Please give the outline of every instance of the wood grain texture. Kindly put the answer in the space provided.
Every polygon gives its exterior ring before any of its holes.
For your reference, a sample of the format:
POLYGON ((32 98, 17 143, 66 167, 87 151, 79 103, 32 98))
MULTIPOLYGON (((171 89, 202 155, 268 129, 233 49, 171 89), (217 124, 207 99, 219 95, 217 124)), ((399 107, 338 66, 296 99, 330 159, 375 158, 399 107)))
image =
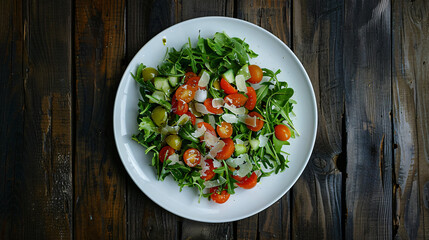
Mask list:
POLYGON ((344 62, 346 106, 347 154, 347 161, 346 198, 347 215, 345 232, 346 238, 375 238, 388 239, 392 238, 392 149, 391 98, 391 6, 389 1, 349 1, 345 3, 344 50, 344 62))
POLYGON ((1 138, 2 155, 1 160, 1 222, 0 239, 72 239, 72 167, 71 163, 72 149, 72 131, 71 116, 72 112, 71 95, 71 5, 69 1, 52 2, 40 0, 41 1, 2 1, 2 26, 2 30, 8 29, 2 36, 1 41, 2 63, 7 58, 7 63, 1 69, 1 82, 5 92, 1 92, 2 118, 1 131, 8 139, 1 138))
MULTIPOLYGON (((245 1, 237 1, 236 9, 237 17, 258 25, 271 32, 284 42, 290 46, 291 42, 291 1, 281 1, 247 0, 245 1)), ((264 211, 258 214, 258 218, 254 217, 242 220, 237 222, 237 239, 288 239, 290 235, 290 207, 289 203, 290 195, 286 194, 283 198, 264 211)))
POLYGON ((427 118, 429 111, 427 107, 429 100, 427 95, 429 74, 428 67, 429 59, 426 53, 429 51, 429 34, 428 30, 429 22, 429 5, 427 1, 393 1, 392 33, 393 73, 392 80, 393 116, 394 142, 396 147, 394 151, 395 166, 394 177, 394 194, 395 198, 394 213, 394 238, 399 239, 423 239, 429 235, 429 217, 428 192, 425 186, 429 178, 428 153, 428 142, 427 138, 428 128, 427 118))
POLYGON ((125 1, 95 1, 76 0, 75 5, 75 40, 76 90, 76 152, 74 166, 74 191, 75 195, 74 204, 74 234, 76 239, 126 239, 126 173, 117 154, 112 131, 113 105, 117 89, 122 73, 121 69, 125 54, 125 31, 124 27, 125 7, 125 1))
POLYGON ((24 147, 22 143, 24 136, 24 79, 25 73, 23 65, 24 47, 24 31, 23 10, 22 1, 9 1, 0 1, 0 4, 0 42, 0 84, 3 88, 0 88, 0 195, 0 239, 14 239, 23 238, 23 211, 25 184, 23 172, 24 168, 23 163, 24 147))
POLYGON ((318 131, 314 150, 306 169, 293 188, 292 223, 292 238, 297 239, 342 239, 342 174, 339 169, 340 162, 345 161, 344 157, 339 157, 343 150, 342 140, 343 132, 344 97, 342 41, 343 37, 342 29, 343 25, 343 1, 293 1, 293 43, 294 51, 305 67, 312 83, 315 93, 318 106, 318 131))
MULTIPOLYGON (((128 176, 127 179, 127 220, 128 224, 127 235, 127 239, 161 239, 170 240, 179 238, 178 217, 171 213, 163 209, 147 197, 135 184, 128 176)), ((133 1, 131 0, 127 2, 127 17, 126 21, 127 25, 126 40, 126 57, 128 62, 132 59, 137 52, 145 43, 162 30, 170 26, 174 23, 175 13, 175 3, 169 0, 155 1, 133 1)))

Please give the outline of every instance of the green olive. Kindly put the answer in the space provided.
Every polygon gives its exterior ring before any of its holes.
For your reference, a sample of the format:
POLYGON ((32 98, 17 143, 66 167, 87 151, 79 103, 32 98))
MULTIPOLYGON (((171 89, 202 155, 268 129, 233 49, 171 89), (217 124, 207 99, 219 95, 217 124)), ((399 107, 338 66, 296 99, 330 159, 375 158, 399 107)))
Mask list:
POLYGON ((182 144, 182 140, 181 139, 178 135, 174 134, 173 135, 169 135, 166 139, 167 144, 174 149, 178 151, 179 150, 180 150, 182 144))
POLYGON ((146 67, 148 68, 143 69, 142 73, 144 81, 148 81, 153 79, 154 77, 158 76, 158 71, 154 68, 150 67, 146 67))
POLYGON ((157 106, 152 112, 151 115, 153 122, 158 126, 160 126, 164 124, 167 120, 168 114, 167 116, 167 111, 162 107, 161 106, 157 106))
POLYGON ((193 113, 196 117, 200 117, 203 115, 197 111, 196 111, 194 103, 194 101, 192 101, 188 103, 188 106, 191 113, 193 113))
POLYGON ((220 82, 217 78, 213 83, 213 87, 218 90, 221 90, 220 83, 220 82))

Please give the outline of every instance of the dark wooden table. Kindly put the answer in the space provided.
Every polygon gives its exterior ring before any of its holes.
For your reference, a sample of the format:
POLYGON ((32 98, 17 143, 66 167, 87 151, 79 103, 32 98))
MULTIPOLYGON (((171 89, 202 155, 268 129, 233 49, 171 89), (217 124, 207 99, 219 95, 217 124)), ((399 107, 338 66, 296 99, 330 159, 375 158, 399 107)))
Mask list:
POLYGON ((112 1, 92 0, 0 0, 0 239, 344 239, 429 239, 429 0, 290 0, 280 1, 258 0, 156 0, 152 1, 126 0, 112 1), (318 102, 319 125, 316 145, 307 168, 296 184, 283 198, 261 213, 240 221, 217 224, 208 224, 191 221, 169 213, 147 198, 136 186, 126 172, 118 156, 113 136, 112 120, 114 97, 125 67, 134 55, 150 38, 167 27, 187 19, 210 15, 218 15, 239 18, 258 24, 283 40, 299 57, 311 78, 318 102))

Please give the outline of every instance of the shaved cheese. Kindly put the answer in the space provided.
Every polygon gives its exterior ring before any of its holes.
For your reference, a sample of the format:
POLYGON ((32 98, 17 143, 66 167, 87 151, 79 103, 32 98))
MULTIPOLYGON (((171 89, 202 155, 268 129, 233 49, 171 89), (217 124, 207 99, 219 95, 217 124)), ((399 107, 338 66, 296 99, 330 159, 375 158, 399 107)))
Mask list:
POLYGON ((256 127, 257 123, 257 119, 256 116, 251 117, 248 115, 240 115, 238 119, 240 120, 238 121, 245 123, 247 125, 254 127, 256 127))
POLYGON ((203 104, 199 103, 195 103, 194 105, 196 110, 197 111, 201 113, 202 114, 207 114, 209 113, 205 106, 203 104))
POLYGON ((198 83, 198 86, 201 87, 206 87, 208 84, 210 79, 210 75, 205 71, 203 71, 203 74, 202 74, 200 79, 198 83))
POLYGON ((241 139, 237 138, 236 140, 236 144, 245 145, 249 144, 248 143, 247 141, 242 141, 241 139))
POLYGON ((259 170, 255 170, 257 171, 254 171, 257 176, 258 177, 262 175, 262 172, 259 170))
POLYGON ((218 138, 209 132, 206 131, 204 134, 204 141, 205 141, 207 145, 211 146, 215 146, 219 140, 218 138))
POLYGON ((259 143, 259 147, 265 147, 268 142, 268 137, 267 137, 264 135, 259 135, 259 139, 258 137, 259 143))
POLYGON ((176 123, 176 125, 182 125, 186 123, 186 122, 190 120, 190 118, 187 114, 183 114, 183 116, 182 114, 176 123))
POLYGON ((203 136, 206 131, 206 129, 204 125, 203 124, 201 128, 197 128, 191 135, 196 138, 198 138, 202 136, 203 136))
POLYGON ((207 90, 202 89, 198 89, 195 93, 194 100, 198 102, 204 102, 207 98, 207 90))
POLYGON ((179 126, 171 126, 167 125, 161 129, 161 134, 165 135, 170 134, 177 134, 179 130, 179 126))
POLYGON ((202 169, 199 171, 201 176, 204 176, 202 177, 206 176, 206 171, 210 169, 210 165, 206 162, 206 158, 204 157, 203 156, 199 164, 200 165, 202 169))
POLYGON ((220 98, 214 98, 212 101, 212 105, 213 107, 218 109, 224 105, 224 99, 220 98))
POLYGON ((239 91, 247 93, 247 87, 245 81, 245 79, 243 75, 237 75, 235 78, 237 89, 239 91))
POLYGON ((236 115, 232 114, 223 114, 222 117, 223 120, 228 123, 237 123, 238 121, 238 119, 236 115))
POLYGON ((168 158, 168 160, 172 161, 168 164, 170 165, 173 165, 177 163, 183 165, 183 162, 179 161, 179 155, 175 153, 171 155, 168 158))
POLYGON ((253 167, 251 163, 248 159, 248 155, 247 154, 243 154, 241 155, 245 155, 246 161, 242 164, 238 166, 241 167, 232 174, 237 175, 240 177, 244 177, 249 173, 250 173, 253 167))
POLYGON ((209 115, 208 117, 209 123, 215 130, 216 128, 216 123, 215 119, 213 115, 209 115))
POLYGON ((224 107, 233 113, 237 115, 244 115, 245 113, 245 108, 243 107, 238 108, 233 105, 227 104, 225 104, 224 107))
POLYGON ((199 122, 204 122, 204 120, 200 118, 196 118, 196 124, 201 123, 199 122))
POLYGON ((221 162, 217 160, 213 159, 213 164, 214 168, 218 168, 222 166, 221 162))
POLYGON ((230 166, 234 168, 235 168, 244 163, 245 161, 246 154, 242 154, 240 155, 236 158, 230 158, 226 160, 226 163, 230 166))
POLYGON ((226 181, 226 179, 221 176, 219 176, 219 178, 215 180, 207 181, 203 183, 205 187, 206 188, 210 188, 219 186, 225 183, 226 181))
POLYGON ((213 148, 210 150, 209 155, 210 156, 214 158, 215 158, 218 153, 222 151, 222 150, 225 145, 226 144, 222 141, 218 141, 218 142, 214 144, 213 148))

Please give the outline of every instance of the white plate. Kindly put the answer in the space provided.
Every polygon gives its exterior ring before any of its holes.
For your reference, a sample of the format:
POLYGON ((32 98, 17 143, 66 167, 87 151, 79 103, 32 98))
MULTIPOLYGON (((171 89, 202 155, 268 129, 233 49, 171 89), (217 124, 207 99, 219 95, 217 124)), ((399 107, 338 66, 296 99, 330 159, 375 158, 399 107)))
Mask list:
POLYGON ((188 219, 205 222, 227 222, 242 219, 260 212, 278 200, 291 188, 303 171, 308 161, 314 145, 317 125, 317 111, 315 98, 311 83, 302 65, 290 49, 276 37, 267 31, 253 24, 241 20, 223 17, 205 17, 190 20, 177 24, 161 32, 148 42, 135 56, 125 71, 118 89, 114 107, 114 132, 116 143, 120 157, 127 171, 136 184, 149 198, 162 207, 175 214, 188 219), (286 81, 295 91, 293 98, 297 103, 294 108, 296 115, 293 121, 301 136, 291 141, 291 145, 286 148, 289 153, 289 168, 279 174, 264 178, 251 190, 236 189, 236 193, 224 204, 217 204, 204 198, 198 204, 198 195, 196 190, 192 188, 185 188, 180 192, 176 182, 169 176, 165 181, 157 181, 154 169, 150 164, 151 157, 144 153, 144 148, 132 140, 131 136, 137 132, 138 95, 138 87, 130 73, 134 73, 140 63, 154 67, 160 64, 168 47, 179 49, 187 42, 189 37, 194 44, 199 34, 203 37, 212 37, 214 33, 223 31, 231 37, 245 38, 251 49, 260 55, 256 58, 250 60, 252 64, 271 69, 282 69, 279 80, 286 81), (162 38, 166 38, 166 45, 163 44, 162 38))

